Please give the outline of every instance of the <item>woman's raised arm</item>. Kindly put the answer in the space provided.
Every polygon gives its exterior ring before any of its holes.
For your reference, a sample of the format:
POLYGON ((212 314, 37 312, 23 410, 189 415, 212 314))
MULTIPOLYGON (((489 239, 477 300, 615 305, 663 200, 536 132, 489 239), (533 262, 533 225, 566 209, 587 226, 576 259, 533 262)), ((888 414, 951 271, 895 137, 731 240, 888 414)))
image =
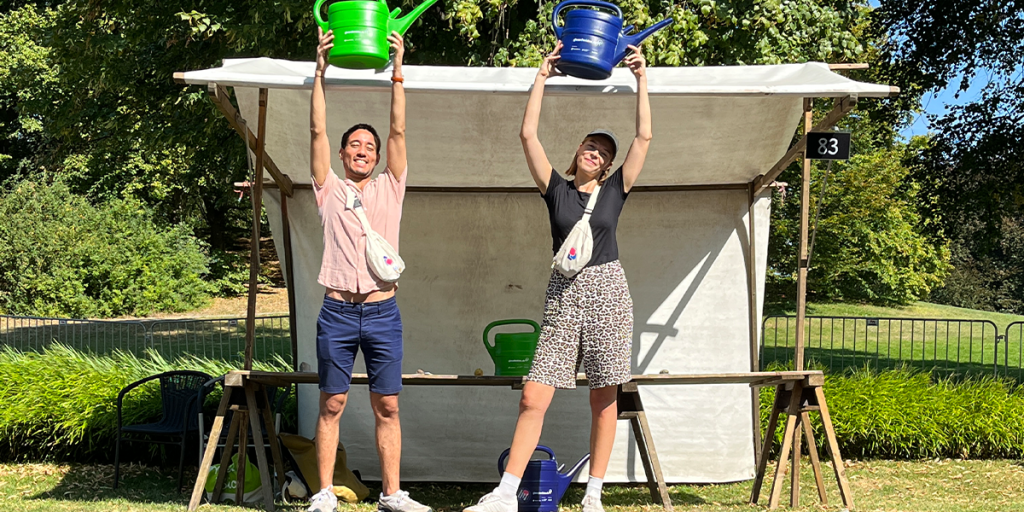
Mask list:
POLYGON ((545 58, 538 72, 528 101, 520 134, 529 169, 541 193, 545 193, 551 176, 552 168, 544 149, 538 138, 538 128, 546 78, 559 75, 555 70, 555 64, 559 58, 559 53, 562 46, 560 41, 552 53, 545 58))
POLYGON ((633 51, 624 61, 636 77, 637 85, 636 135, 629 149, 622 167, 624 190, 628 193, 642 170, 653 134, 652 129, 651 110, 647 87, 646 62, 639 48, 630 44, 629 48, 633 51))

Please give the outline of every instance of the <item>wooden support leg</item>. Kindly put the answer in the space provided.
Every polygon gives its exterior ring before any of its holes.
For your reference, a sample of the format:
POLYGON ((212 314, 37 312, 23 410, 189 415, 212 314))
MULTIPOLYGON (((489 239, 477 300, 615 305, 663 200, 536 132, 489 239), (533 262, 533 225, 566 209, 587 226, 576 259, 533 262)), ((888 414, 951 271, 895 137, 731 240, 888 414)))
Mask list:
MULTIPOLYGON (((218 473, 210 502, 213 503, 218 503, 221 499, 230 459, 238 433, 240 422, 240 414, 233 414, 220 461, 218 473)), ((210 441, 215 447, 220 438, 213 438, 211 433, 210 441)))
POLYGON ((260 389, 262 397, 263 405, 261 409, 262 416, 267 429, 267 436, 271 446, 271 452, 276 473, 278 487, 283 487, 285 479, 285 473, 280 445, 278 441, 274 420, 265 386, 261 386, 260 389))
POLYGON ((218 439, 223 428, 223 422, 229 403, 231 392, 231 388, 225 388, 224 393, 211 429, 210 438, 212 442, 208 444, 202 460, 200 464, 199 472, 188 507, 188 512, 193 512, 198 508, 205 490, 205 485, 216 449, 216 443, 214 439, 218 439))
POLYGON ((815 480, 820 500, 823 505, 827 505, 827 497, 819 458, 817 445, 815 440, 811 423, 807 412, 802 412, 801 415, 805 439, 807 444, 815 480))
POLYGON ((750 503, 756 505, 758 502, 771 449, 774 443, 775 433, 778 423, 778 419, 783 406, 780 402, 784 389, 783 385, 777 386, 771 414, 765 435, 764 440, 761 444, 761 454, 759 458, 756 472, 750 499, 750 503))
MULTIPOLYGON (((254 443, 264 503, 264 509, 270 512, 275 511, 273 485, 273 481, 270 476, 265 450, 263 443, 263 435, 260 423, 260 409, 256 400, 254 389, 256 385, 250 383, 245 386, 246 399, 249 410, 249 416, 254 443)), ((269 430, 273 430, 273 426, 268 426, 269 430)), ((272 445, 275 440, 271 439, 272 445)))
POLYGON ((238 454, 236 468, 237 482, 235 502, 239 506, 243 503, 244 491, 244 482, 247 464, 248 426, 248 410, 247 409, 239 409, 236 413, 239 418, 239 426, 240 434, 238 440, 238 454))
POLYGON ((790 476, 791 474, 790 506, 794 508, 799 507, 800 497, 800 465, 802 453, 802 443, 803 435, 801 426, 802 422, 802 414, 792 413, 796 418, 796 422, 795 429, 793 433, 793 449, 790 476))
POLYGON ((827 442, 827 447, 832 461, 835 474, 839 485, 841 497, 846 508, 850 510, 854 508, 852 493, 845 475, 845 471, 838 444, 833 427, 822 387, 815 387, 815 394, 820 408, 820 412, 827 442))
POLYGON ((781 496, 783 486, 783 482, 787 469, 787 459, 790 455, 792 447, 793 436, 796 429, 800 397, 802 387, 800 383, 794 383, 789 406, 786 410, 787 414, 786 427, 783 436, 783 443, 772 487, 769 504, 769 509, 774 509, 778 507, 781 496))
POLYGON ((673 507, 661 469, 660 464, 644 409, 635 383, 630 382, 620 386, 619 401, 620 419, 629 419, 631 424, 647 479, 653 502, 662 505, 666 511, 673 512, 673 507))

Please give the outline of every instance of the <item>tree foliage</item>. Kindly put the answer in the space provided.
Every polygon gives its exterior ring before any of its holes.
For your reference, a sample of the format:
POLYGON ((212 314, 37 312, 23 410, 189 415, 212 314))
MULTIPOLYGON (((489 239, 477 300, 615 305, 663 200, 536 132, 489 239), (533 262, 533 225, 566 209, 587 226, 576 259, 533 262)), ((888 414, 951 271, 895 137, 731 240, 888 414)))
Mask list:
POLYGON ((929 116, 933 133, 931 146, 915 159, 913 179, 921 183, 927 215, 935 220, 931 233, 952 239, 955 269, 946 288, 935 296, 952 304, 1024 313, 1024 263, 1015 251, 1019 251, 1019 230, 1024 221, 1024 81, 1024 3, 1017 1, 971 0, 940 0, 918 3, 907 0, 882 0, 877 22, 891 34, 885 55, 890 75, 898 84, 916 83, 926 90, 944 88, 960 77, 960 91, 964 91, 975 81, 984 84, 977 100, 950 108, 946 114, 929 116))
MULTIPOLYGON (((818 210, 811 265, 808 275, 808 288, 815 300, 861 301, 884 304, 905 304, 927 297, 932 290, 940 285, 948 269, 949 250, 942 244, 937 245, 922 233, 923 220, 918 209, 919 195, 918 185, 906 179, 910 171, 902 162, 923 141, 915 141, 915 145, 901 145, 856 155, 848 162, 836 162, 829 171, 827 164, 816 164, 812 173, 811 212, 818 210), (822 184, 827 184, 825 195, 821 193, 822 184)), ((773 207, 778 211, 769 245, 769 260, 773 266, 769 273, 769 286, 791 291, 795 283, 798 252, 800 189, 791 183, 796 192, 783 203, 777 196, 773 207)))
POLYGON ((203 305, 213 286, 202 279, 207 272, 205 255, 187 225, 163 226, 138 201, 117 199, 94 207, 82 197, 73 195, 64 184, 45 185, 23 180, 0 198, 0 253, 5 255, 0 261, 0 312, 10 314, 81 317, 137 315, 158 311, 183 311, 203 305))
MULTIPOLYGON (((0 171, 6 175, 47 172, 97 204, 117 199, 137 200, 151 207, 157 221, 169 225, 185 223, 216 248, 229 241, 232 228, 247 228, 248 210, 232 194, 230 182, 246 178, 244 145, 206 98, 204 91, 173 84, 172 72, 217 66, 225 58, 262 56, 309 61, 315 53, 315 28, 309 0, 143 2, 138 0, 68 0, 61 2, 0 2, 0 47, 8 51, 0 60, 0 171)), ((620 1, 627 24, 644 27, 670 17, 674 22, 644 43, 644 53, 652 66, 773 64, 812 61, 873 63, 881 56, 880 37, 864 0, 698 0, 679 3, 645 0, 620 1)), ((414 64, 490 66, 536 66, 555 43, 550 16, 557 2, 506 0, 442 0, 429 9, 407 34, 407 62, 414 64)), ((927 276, 907 283, 880 272, 891 272, 902 256, 893 255, 875 271, 876 278, 853 276, 849 270, 824 272, 831 260, 821 260, 821 271, 831 277, 813 282, 832 289, 824 295, 858 297, 866 300, 903 301, 887 287, 908 285, 914 297, 935 284, 927 276), (871 293, 864 290, 876 286, 875 278, 885 290, 871 293)), ((848 124, 859 132, 858 150, 866 153, 893 146, 898 125, 916 105, 916 95, 895 100, 864 102, 848 124)), ((917 239, 902 231, 908 225, 887 221, 886 213, 861 211, 875 216, 860 223, 864 230, 898 231, 907 244, 917 239)), ((795 244, 784 206, 772 221, 784 227, 772 237, 795 244)), ((875 69, 852 73, 853 79, 882 80, 875 69)), ((407 11, 420 0, 402 0, 393 5, 407 11)), ((792 269, 791 260, 774 261, 775 269, 792 269)), ((935 255, 919 247, 921 261, 935 255)), ((898 208, 885 202, 872 202, 880 208, 898 208)), ((846 254, 836 264, 856 261, 846 254)), ((898 169, 885 168, 891 176, 900 176, 898 169)), ((795 183, 790 170, 783 178, 795 183)), ((855 232, 835 227, 833 233, 855 232)))

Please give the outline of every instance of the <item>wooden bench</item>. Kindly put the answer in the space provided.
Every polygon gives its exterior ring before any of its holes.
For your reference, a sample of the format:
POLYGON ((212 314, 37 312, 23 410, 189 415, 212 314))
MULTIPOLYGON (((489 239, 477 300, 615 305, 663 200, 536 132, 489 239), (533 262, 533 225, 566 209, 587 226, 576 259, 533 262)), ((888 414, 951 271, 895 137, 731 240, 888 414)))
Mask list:
MULTIPOLYGON (((807 412, 816 411, 821 414, 827 440, 826 447, 830 453, 844 504, 852 509, 852 500, 822 389, 824 378, 820 371, 787 371, 684 375, 634 375, 631 381, 619 386, 618 408, 620 420, 630 420, 653 501, 671 512, 672 506, 638 388, 643 385, 746 384, 753 387, 776 386, 776 397, 766 436, 756 462, 757 469, 750 501, 757 504, 779 415, 785 411, 787 418, 784 440, 772 487, 770 507, 776 509, 781 495, 783 479, 787 471, 786 460, 792 450, 794 472, 791 481, 791 505, 798 505, 799 487, 798 469, 800 449, 799 424, 803 424, 808 444, 820 498, 825 501, 825 489, 807 412)), ((263 417, 270 439, 276 438, 264 386, 284 387, 293 384, 318 384, 318 374, 311 372, 232 371, 224 376, 224 392, 209 438, 218 439, 224 427, 224 417, 229 409, 234 412, 220 466, 227 467, 234 442, 239 439, 238 478, 240 483, 244 476, 247 429, 252 429, 254 440, 263 437, 259 417, 263 417), (231 394, 244 393, 246 406, 230 405, 231 394)), ((525 377, 415 374, 403 375, 403 386, 498 386, 522 389, 525 377)), ((210 442, 206 448, 188 508, 191 512, 198 509, 218 443, 210 442)), ((266 511, 274 511, 273 490, 265 450, 256 449, 266 511)), ((283 483, 284 469, 278 443, 270 443, 279 488, 283 483)), ((212 501, 219 501, 226 471, 219 471, 212 501)), ((369 384, 366 374, 353 374, 352 384, 369 384)), ((577 386, 588 385, 584 374, 578 374, 577 386)))

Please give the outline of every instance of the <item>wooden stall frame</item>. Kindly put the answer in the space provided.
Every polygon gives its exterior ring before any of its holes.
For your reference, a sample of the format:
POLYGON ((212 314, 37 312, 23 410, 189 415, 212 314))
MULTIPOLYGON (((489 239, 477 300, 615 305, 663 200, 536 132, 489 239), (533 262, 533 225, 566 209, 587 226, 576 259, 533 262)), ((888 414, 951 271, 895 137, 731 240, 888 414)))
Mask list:
MULTIPOLYGON (((208 93, 216 107, 245 141, 248 148, 256 153, 256 178, 253 188, 254 221, 250 276, 250 294, 247 315, 245 370, 251 369, 255 319, 255 280, 259 267, 259 220, 263 186, 281 189, 283 229, 285 243, 286 273, 288 281, 290 330, 293 363, 297 365, 296 310, 291 248, 290 225, 287 213, 287 197, 293 196, 293 190, 311 188, 309 184, 294 184, 265 153, 265 137, 267 88, 260 88, 259 117, 256 136, 249 130, 242 117, 229 101, 227 90, 216 84, 209 84, 208 93), (265 184, 262 178, 263 168, 269 172, 273 180, 265 184)), ((679 191, 748 190, 748 306, 751 372, 759 370, 759 327, 757 303, 757 286, 754 203, 798 155, 806 157, 806 133, 830 129, 857 106, 857 95, 835 98, 834 108, 812 128, 813 112, 813 98, 804 98, 803 135, 772 168, 747 183, 725 184, 703 184, 676 186, 637 186, 634 191, 679 191)), ((804 158, 801 201, 800 260, 798 267, 798 314, 795 368, 802 371, 804 327, 802 320, 806 305, 806 244, 808 225, 809 184, 810 161, 804 158)), ((813 438, 806 419, 798 416, 792 429, 787 428, 788 435, 783 445, 792 444, 794 470, 791 482, 791 506, 798 506, 798 469, 801 439, 807 437, 808 444, 814 452, 813 438), (796 428, 802 418, 804 426, 804 437, 796 428)), ((762 445, 759 429, 760 408, 757 387, 752 385, 753 441, 756 467, 760 468, 767 462, 765 458, 770 446, 762 445)), ((518 192, 534 192, 534 188, 482 187, 466 189, 461 187, 458 191, 513 193, 518 192)), ((811 457, 821 500, 825 499, 815 452, 811 457)), ((867 69, 867 64, 829 64, 831 70, 867 69)), ((457 190, 444 187, 408 187, 412 191, 452 192, 457 190)), ((829 433, 829 448, 834 458, 838 456, 838 445, 834 440, 834 433, 829 433)), ((853 502, 847 486, 843 479, 839 482, 845 501, 853 502)), ((785 462, 781 458, 776 472, 779 483, 785 471, 785 462)), ((204 457, 201 469, 209 470, 210 457, 204 457)), ((183 73, 174 73, 175 81, 184 84, 183 73)), ((899 95, 899 89, 891 86, 890 96, 899 95)), ((214 421, 218 434, 223 425, 214 421)), ((823 418, 828 414, 827 409, 822 411, 823 418)), ((837 477, 842 467, 836 467, 837 477)), ((666 501, 666 508, 671 508, 671 503, 666 501)), ((778 503, 773 499, 772 508, 778 503)))

